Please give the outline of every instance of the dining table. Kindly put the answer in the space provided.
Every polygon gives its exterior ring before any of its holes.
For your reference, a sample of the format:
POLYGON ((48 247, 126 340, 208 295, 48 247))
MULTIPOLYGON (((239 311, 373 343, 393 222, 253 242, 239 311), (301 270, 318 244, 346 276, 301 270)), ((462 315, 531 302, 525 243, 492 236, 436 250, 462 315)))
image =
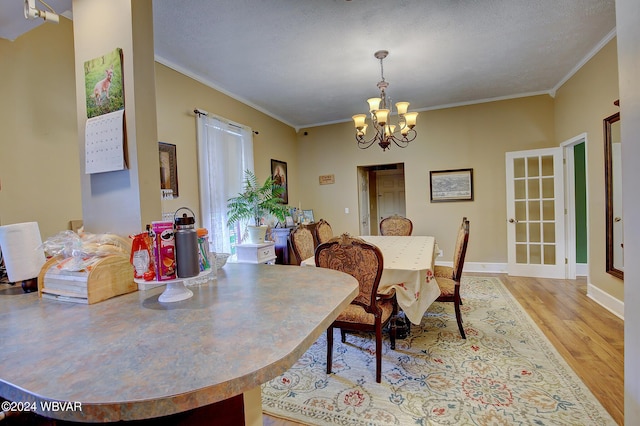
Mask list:
MULTIPOLYGON (((429 307, 440 295, 440 290, 433 272, 436 257, 439 251, 435 237, 431 236, 358 236, 362 239, 376 246, 381 250, 383 257, 383 270, 377 293, 387 295, 395 292, 398 304, 404 313, 406 318, 413 324, 419 325, 425 313, 429 307)), ((301 262, 301 266, 316 266, 314 257, 310 257, 301 262)))

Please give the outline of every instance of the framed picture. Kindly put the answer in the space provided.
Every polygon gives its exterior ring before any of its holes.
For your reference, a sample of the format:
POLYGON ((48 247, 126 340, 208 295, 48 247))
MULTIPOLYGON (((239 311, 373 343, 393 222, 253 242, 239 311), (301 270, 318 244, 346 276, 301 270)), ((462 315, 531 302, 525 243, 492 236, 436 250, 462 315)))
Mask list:
POLYGON ((276 186, 283 188, 283 191, 280 197, 283 201, 284 204, 288 204, 288 190, 287 167, 287 163, 282 161, 271 159, 271 171, 272 177, 276 186))
POLYGON ((431 202, 464 201, 473 201, 473 169, 457 169, 455 170, 430 171, 430 192, 431 202))
POLYGON ((285 219, 285 226, 288 227, 294 227, 295 225, 294 220, 292 216, 286 216, 285 219))
POLYGON ((85 99, 87 111, 87 118, 91 118, 113 112, 124 108, 124 87, 123 76, 124 76, 122 64, 123 60, 123 52, 121 48, 117 48, 104 55, 84 62, 85 80, 85 99))
POLYGON ((172 193, 173 198, 178 197, 178 181, 177 168, 176 145, 167 143, 159 142, 159 155, 160 177, 161 189, 163 193, 165 193, 170 190, 172 193))
POLYGON ((313 210, 302 210, 303 214, 303 222, 308 223, 314 223, 314 221, 313 210))

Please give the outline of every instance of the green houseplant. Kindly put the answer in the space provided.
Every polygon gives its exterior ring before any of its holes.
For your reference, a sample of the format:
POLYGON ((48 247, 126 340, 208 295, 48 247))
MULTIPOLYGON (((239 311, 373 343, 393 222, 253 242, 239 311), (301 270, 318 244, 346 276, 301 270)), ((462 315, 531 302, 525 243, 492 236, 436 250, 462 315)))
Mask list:
POLYGON ((261 225, 261 219, 266 216, 271 215, 278 219, 279 221, 284 222, 288 211, 287 206, 283 204, 283 200, 279 196, 285 191, 283 187, 276 185, 272 177, 268 177, 262 185, 259 185, 257 178, 252 171, 246 170, 244 173, 245 177, 243 191, 236 196, 228 199, 227 210, 228 208, 228 226, 245 221, 253 221, 253 225, 248 223, 244 233, 249 233, 249 242, 256 244, 264 242, 264 238, 267 227, 261 225))

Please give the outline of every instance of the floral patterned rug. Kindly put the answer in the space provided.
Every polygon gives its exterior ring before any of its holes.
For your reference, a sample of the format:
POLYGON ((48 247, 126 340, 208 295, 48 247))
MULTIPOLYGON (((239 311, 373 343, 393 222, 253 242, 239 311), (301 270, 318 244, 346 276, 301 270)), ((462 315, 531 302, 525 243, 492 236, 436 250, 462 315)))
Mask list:
POLYGON ((614 421, 563 359, 498 278, 465 277, 463 283, 463 302, 462 311, 467 340, 460 339, 452 304, 434 303, 424 317, 420 326, 412 325, 410 336, 397 342, 396 349, 391 351, 387 335, 384 340, 381 384, 375 382, 374 338, 365 334, 347 334, 347 343, 341 343, 338 329, 334 339, 333 374, 326 375, 326 338, 324 334, 286 373, 263 385, 262 390, 263 411, 271 415, 313 425, 550 425, 616 425, 614 421))

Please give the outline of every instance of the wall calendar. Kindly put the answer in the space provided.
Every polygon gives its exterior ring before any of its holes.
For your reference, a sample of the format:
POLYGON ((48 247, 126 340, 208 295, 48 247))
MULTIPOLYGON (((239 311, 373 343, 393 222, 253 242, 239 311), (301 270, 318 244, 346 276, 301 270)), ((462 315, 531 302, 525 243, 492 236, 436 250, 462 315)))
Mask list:
POLYGON ((85 173, 90 174, 121 170, 125 169, 124 148, 124 109, 123 109, 87 119, 85 130, 85 173))

